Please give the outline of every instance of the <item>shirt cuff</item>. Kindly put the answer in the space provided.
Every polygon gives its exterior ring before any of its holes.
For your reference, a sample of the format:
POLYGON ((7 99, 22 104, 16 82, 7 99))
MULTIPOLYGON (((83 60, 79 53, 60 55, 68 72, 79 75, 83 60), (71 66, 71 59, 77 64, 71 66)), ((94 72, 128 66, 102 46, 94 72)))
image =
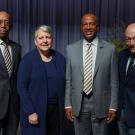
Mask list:
POLYGON ((108 110, 116 111, 118 110, 111 108, 108 110))
POLYGON ((72 106, 66 106, 65 109, 70 108, 72 108, 72 106))

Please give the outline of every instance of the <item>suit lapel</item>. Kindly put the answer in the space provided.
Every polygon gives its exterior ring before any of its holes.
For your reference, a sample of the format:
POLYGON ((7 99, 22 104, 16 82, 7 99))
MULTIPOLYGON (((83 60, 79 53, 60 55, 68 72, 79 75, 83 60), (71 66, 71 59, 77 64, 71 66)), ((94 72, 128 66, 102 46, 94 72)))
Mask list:
POLYGON ((77 49, 78 62, 79 64, 80 70, 83 76, 83 41, 81 40, 77 46, 78 48, 77 47, 78 51, 77 49))
POLYGON ((130 55, 126 56, 126 59, 125 57, 123 62, 122 66, 123 64, 123 68, 124 72, 123 70, 124 74, 124 78, 126 78, 126 73, 127 63, 129 56, 130 55))
POLYGON ((101 40, 100 42, 100 38, 98 44, 97 48, 97 52, 95 65, 94 74, 94 78, 98 70, 101 60, 101 59, 103 55, 104 42, 103 44, 101 40))
MULTIPOLYGON (((12 74, 16 69, 16 60, 19 58, 16 57, 17 53, 17 48, 16 47, 12 42, 8 41, 8 43, 11 47, 11 51, 12 63, 12 74)), ((12 75, 11 74, 11 76, 12 76, 12 75)))
POLYGON ((11 47, 12 60, 13 66, 12 64, 12 68, 13 70, 15 65, 15 61, 16 55, 15 57, 16 52, 16 48, 13 44, 11 47))
MULTIPOLYGON (((126 72, 127 64, 128 60, 131 55, 130 51, 127 49, 126 52, 125 58, 124 56, 121 66, 122 68, 123 66, 123 68, 119 70, 123 70, 122 73, 124 73, 124 78, 126 78, 126 72)), ((135 69, 135 67, 134 67, 131 72, 131 73, 128 74, 132 74, 132 73, 135 69)))

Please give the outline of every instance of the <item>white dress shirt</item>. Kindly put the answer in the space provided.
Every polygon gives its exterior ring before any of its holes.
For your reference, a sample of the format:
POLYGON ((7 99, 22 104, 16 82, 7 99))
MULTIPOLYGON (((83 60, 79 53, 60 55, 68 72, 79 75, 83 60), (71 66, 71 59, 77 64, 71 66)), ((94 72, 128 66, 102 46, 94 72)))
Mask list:
POLYGON ((97 51, 98 42, 98 38, 96 38, 90 43, 84 39, 83 40, 83 69, 85 66, 85 57, 87 50, 89 46, 88 44, 90 44, 92 48, 92 77, 93 79, 95 66, 97 51))

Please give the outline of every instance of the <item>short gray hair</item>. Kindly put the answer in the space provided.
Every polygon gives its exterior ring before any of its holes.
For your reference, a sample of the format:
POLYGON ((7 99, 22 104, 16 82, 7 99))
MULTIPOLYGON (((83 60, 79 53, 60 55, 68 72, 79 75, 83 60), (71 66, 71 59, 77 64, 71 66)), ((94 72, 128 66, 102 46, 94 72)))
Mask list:
POLYGON ((47 32, 48 33, 52 36, 52 28, 50 26, 44 25, 42 25, 38 27, 35 31, 35 39, 38 35, 39 31, 47 32))

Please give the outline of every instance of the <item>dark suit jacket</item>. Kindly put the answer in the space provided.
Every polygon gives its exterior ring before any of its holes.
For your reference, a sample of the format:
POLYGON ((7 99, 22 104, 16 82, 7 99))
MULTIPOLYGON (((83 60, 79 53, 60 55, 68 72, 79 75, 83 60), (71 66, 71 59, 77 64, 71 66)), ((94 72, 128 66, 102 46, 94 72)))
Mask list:
POLYGON ((19 45, 16 43, 10 40, 9 40, 8 44, 12 47, 11 48, 13 63, 13 69, 11 77, 9 77, 4 60, 1 50, 0 51, 0 120, 4 118, 6 114, 8 108, 9 98, 13 100, 11 100, 12 102, 14 108, 15 106, 15 112, 16 112, 18 116, 19 114, 19 104, 17 90, 17 86, 16 82, 17 78, 17 71, 19 63, 21 57, 20 53, 21 49, 20 45, 19 45))
POLYGON ((128 59, 130 56, 130 51, 127 49, 126 49, 121 52, 120 51, 119 58, 119 76, 120 82, 119 99, 119 115, 120 115, 123 105, 125 109, 124 113, 125 111, 125 118, 126 122, 129 127, 134 127, 135 129, 135 66, 134 68, 130 73, 127 78, 126 75, 126 68, 128 59))
MULTIPOLYGON (((20 116, 21 127, 23 131, 23 135, 46 135, 46 119, 47 99, 47 76, 43 61, 42 61, 38 51, 37 49, 32 50, 32 51, 25 55, 21 62, 19 67, 18 78, 18 91, 19 91, 21 107, 20 116), (38 115, 40 120, 39 125, 35 126, 32 126, 28 121, 28 115, 34 113, 35 111, 38 115)), ((65 79, 65 58, 59 53, 55 51, 51 51, 53 52, 53 60, 54 58, 56 68, 59 73, 60 79, 57 80, 55 84, 56 85, 52 84, 53 86, 58 85, 59 89, 58 94, 58 99, 60 118, 60 128, 61 133, 58 135, 62 135, 62 129, 63 123, 62 125, 64 110, 64 99, 65 79)))

